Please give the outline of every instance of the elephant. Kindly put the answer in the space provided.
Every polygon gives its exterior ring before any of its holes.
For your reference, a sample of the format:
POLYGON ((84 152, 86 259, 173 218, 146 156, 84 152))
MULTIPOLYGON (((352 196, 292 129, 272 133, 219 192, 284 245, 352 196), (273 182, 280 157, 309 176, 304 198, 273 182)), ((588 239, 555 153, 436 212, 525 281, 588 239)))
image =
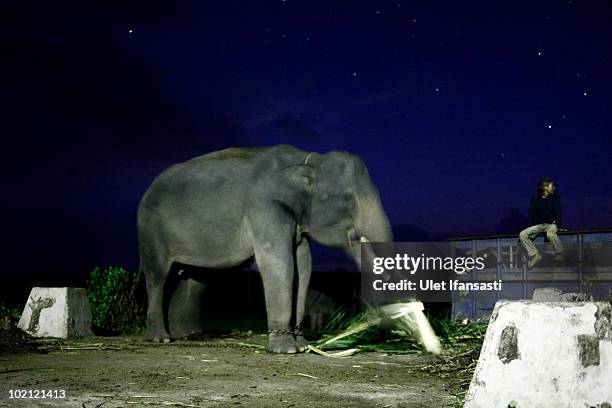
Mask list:
POLYGON ((359 157, 344 151, 310 152, 285 144, 264 147, 242 148, 233 147, 206 154, 171 166, 156 177, 140 201, 137 212, 137 227, 141 273, 145 276, 148 299, 145 339, 156 342, 171 342, 165 306, 164 289, 175 263, 203 267, 221 274, 224 269, 255 260, 263 282, 268 328, 267 351, 274 353, 298 353, 308 348, 301 329, 311 272, 310 240, 332 247, 342 248, 357 265, 361 266, 361 241, 393 242, 390 223, 382 206, 379 191, 371 180, 366 165, 359 157))

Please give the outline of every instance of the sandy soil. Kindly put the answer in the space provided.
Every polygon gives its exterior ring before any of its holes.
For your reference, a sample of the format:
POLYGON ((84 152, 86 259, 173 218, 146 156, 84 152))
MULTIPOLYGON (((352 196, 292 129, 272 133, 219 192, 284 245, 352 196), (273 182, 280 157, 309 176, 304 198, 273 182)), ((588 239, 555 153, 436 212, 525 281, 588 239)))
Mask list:
POLYGON ((51 341, 48 354, 26 353, 0 355, 0 386, 2 390, 0 407, 39 406, 93 408, 169 406, 204 407, 404 407, 456 407, 456 398, 451 392, 457 385, 448 380, 429 375, 419 368, 431 362, 431 357, 418 355, 387 356, 380 353, 360 353, 347 358, 329 358, 310 353, 295 355, 273 355, 241 343, 264 343, 265 336, 249 334, 212 338, 195 341, 181 341, 160 345, 143 342, 141 337, 92 337, 69 343, 72 348, 61 350, 51 341), (7 389, 66 389, 68 398, 61 400, 8 400, 7 389))

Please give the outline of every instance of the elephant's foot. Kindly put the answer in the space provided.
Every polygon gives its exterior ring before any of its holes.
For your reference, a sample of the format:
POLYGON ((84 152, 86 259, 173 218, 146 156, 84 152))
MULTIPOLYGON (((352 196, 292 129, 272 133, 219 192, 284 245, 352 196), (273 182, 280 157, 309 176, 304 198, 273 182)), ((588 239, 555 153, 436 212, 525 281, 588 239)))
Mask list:
POLYGON ((299 352, 303 352, 307 350, 307 347, 309 343, 304 337, 302 332, 300 328, 296 327, 294 330, 294 335, 297 347, 299 351, 299 352))
POLYGON ((169 343, 171 340, 170 334, 165 330, 153 329, 147 329, 144 338, 146 341, 150 341, 156 343, 169 343))
POLYGON ((296 344, 299 351, 299 352, 303 352, 307 350, 309 342, 305 339, 303 335, 296 335, 295 338, 296 344))
POLYGON ((273 330, 268 333, 268 343, 266 347, 266 351, 273 353, 294 354, 303 351, 299 349, 292 331, 286 330, 273 330))

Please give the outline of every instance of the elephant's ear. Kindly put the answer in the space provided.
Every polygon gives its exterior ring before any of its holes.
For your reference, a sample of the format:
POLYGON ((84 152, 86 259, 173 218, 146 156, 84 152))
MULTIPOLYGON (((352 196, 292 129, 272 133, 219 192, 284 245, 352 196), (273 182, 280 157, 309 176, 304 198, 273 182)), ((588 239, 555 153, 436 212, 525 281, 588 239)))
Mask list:
POLYGON ((315 175, 314 169, 312 165, 306 164, 296 164, 281 170, 281 177, 290 182, 293 186, 295 188, 299 190, 310 190, 314 187, 315 175))
POLYGON ((274 199, 280 202, 296 216, 300 216, 304 214, 310 205, 310 200, 315 188, 316 177, 314 167, 309 164, 297 164, 286 167, 280 170, 278 174, 278 181, 274 199))

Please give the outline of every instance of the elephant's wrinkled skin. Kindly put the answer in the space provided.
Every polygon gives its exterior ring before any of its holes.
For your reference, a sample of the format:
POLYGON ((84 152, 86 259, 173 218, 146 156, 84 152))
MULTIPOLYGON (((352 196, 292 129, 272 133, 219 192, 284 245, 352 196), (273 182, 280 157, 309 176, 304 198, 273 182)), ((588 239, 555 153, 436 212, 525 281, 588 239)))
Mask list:
POLYGON ((359 266, 361 261, 360 240, 392 242, 390 225, 382 207, 378 191, 371 181, 366 167, 360 158, 345 152, 332 151, 325 154, 309 153, 288 145, 258 148, 230 148, 208 154, 171 166, 156 178, 141 200, 138 210, 138 233, 140 252, 140 264, 146 278, 148 302, 146 339, 165 342, 170 341, 167 318, 164 308, 164 290, 173 262, 215 269, 232 267, 254 257, 263 280, 269 331, 268 351, 279 353, 293 353, 303 351, 307 344, 299 329, 304 313, 304 307, 311 271, 309 239, 331 246, 344 248, 359 266))

